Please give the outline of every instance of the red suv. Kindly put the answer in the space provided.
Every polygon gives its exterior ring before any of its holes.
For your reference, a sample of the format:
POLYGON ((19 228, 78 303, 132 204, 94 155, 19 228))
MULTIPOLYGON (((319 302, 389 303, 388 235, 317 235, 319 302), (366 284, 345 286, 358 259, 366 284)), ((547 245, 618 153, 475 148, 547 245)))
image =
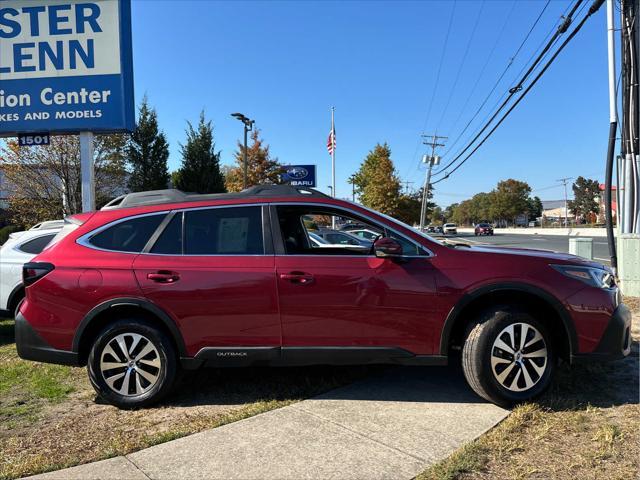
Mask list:
POLYGON ((89 379, 102 399, 120 407, 140 407, 156 401, 169 392, 179 370, 211 366, 355 364, 445 365, 454 351, 462 349, 462 365, 469 384, 482 397, 503 406, 535 397, 548 386, 559 358, 570 362, 615 359, 630 353, 630 312, 623 304, 609 268, 566 254, 529 250, 443 244, 381 213, 313 191, 284 186, 256 186, 238 194, 189 195, 173 190, 129 194, 112 201, 101 211, 72 216, 50 246, 24 267, 25 298, 15 322, 18 354, 24 359, 88 367, 89 379), (319 245, 309 240, 309 231, 347 222, 359 223, 382 234, 368 250, 347 245, 319 245))

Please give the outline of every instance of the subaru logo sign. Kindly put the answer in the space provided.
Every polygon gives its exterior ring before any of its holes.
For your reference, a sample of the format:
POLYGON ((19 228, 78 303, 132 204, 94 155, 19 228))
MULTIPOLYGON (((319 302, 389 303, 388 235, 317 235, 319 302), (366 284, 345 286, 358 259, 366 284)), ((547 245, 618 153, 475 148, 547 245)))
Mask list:
POLYGON ((292 165, 284 167, 284 172, 282 175, 282 181, 293 186, 310 187, 316 187, 316 165, 292 165))

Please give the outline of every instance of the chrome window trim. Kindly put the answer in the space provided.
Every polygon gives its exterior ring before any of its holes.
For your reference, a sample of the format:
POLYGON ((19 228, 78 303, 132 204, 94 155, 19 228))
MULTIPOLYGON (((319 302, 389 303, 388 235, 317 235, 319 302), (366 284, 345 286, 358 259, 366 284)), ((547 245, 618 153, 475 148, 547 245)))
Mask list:
MULTIPOLYGON (((289 202, 273 202, 269 204, 276 206, 281 205, 317 206, 318 206, 351 212, 354 216, 363 218, 368 220, 374 225, 379 225, 379 221, 376 220, 367 215, 347 209, 346 207, 317 202, 302 202, 293 201, 289 202)), ((399 258, 432 258, 437 255, 427 247, 418 243, 414 240, 406 237, 406 235, 386 225, 382 225, 383 228, 396 234, 417 247, 426 250, 427 255, 403 255, 399 258)), ((352 257, 365 258, 369 257, 380 258, 373 255, 330 255, 298 254, 286 255, 288 254, 278 254, 275 256, 293 256, 308 257, 312 256, 323 257, 352 257)))
POLYGON ((123 217, 108 223, 77 238, 76 243, 87 248, 99 251, 135 255, 140 255, 142 252, 134 252, 101 248, 90 243, 90 239, 94 236, 113 226, 130 220, 157 215, 166 215, 171 212, 167 209, 162 211, 157 211, 123 217))
MULTIPOLYGON (((184 212, 222 208, 255 207, 286 205, 310 206, 330 208, 350 212, 357 217, 361 217, 368 220, 374 225, 380 226, 378 221, 365 214, 353 211, 345 207, 321 202, 309 202, 292 201, 288 202, 263 202, 239 203, 194 207, 184 207, 171 210, 163 210, 128 216, 113 221, 87 233, 76 239, 76 243, 90 249, 107 252, 135 255, 172 256, 199 257, 289 257, 297 256, 302 257, 371 258, 378 258, 374 254, 364 255, 318 255, 310 254, 306 255, 298 254, 289 255, 285 254, 206 254, 198 255, 185 253, 176 255, 172 255, 144 252, 133 252, 105 249, 90 244, 89 240, 95 235, 110 227, 132 219, 156 215, 166 215, 172 212, 184 212)), ((395 233, 407 241, 426 251, 428 255, 404 255, 400 258, 432 258, 437 255, 427 247, 409 238, 397 230, 386 225, 382 225, 383 228, 395 233)), ((261 208, 261 217, 264 222, 264 209, 261 208)), ((263 228, 263 251, 265 249, 263 228)), ((278 232, 280 227, 277 224, 278 232)))
MULTIPOLYGON (((113 221, 87 233, 76 239, 76 243, 94 250, 135 255, 143 255, 169 257, 273 257, 273 254, 187 254, 168 254, 145 252, 132 252, 99 248, 89 243, 91 237, 119 223, 137 218, 155 215, 167 215, 173 212, 178 213, 200 210, 207 210, 217 208, 261 207, 261 220, 264 221, 264 214, 262 206, 270 204, 264 202, 259 203, 248 203, 219 205, 196 207, 186 207, 169 210, 158 211, 124 217, 113 221)), ((263 250, 265 249, 264 228, 263 231, 263 250)), ((159 224, 158 228, 162 227, 159 224)))

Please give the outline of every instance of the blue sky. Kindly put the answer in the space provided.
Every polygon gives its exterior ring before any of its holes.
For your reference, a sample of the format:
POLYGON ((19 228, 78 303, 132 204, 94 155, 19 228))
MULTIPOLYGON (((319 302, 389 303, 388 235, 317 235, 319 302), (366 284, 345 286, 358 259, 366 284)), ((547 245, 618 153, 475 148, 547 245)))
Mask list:
MULTIPOLYGON (((400 178, 418 187, 425 175, 418 162, 423 151, 418 142, 420 132, 446 134, 451 145, 496 81, 546 3, 542 0, 457 0, 448 41, 442 56, 453 1, 380 2, 294 1, 285 2, 155 1, 133 0, 134 69, 137 101, 146 93, 171 144, 170 170, 178 169, 186 119, 195 122, 202 108, 214 123, 217 148, 221 150, 223 163, 232 163, 236 143, 242 133, 241 124, 229 115, 237 111, 254 118, 273 154, 284 164, 318 164, 320 190, 329 191, 331 162, 325 146, 330 126, 330 106, 336 107, 338 197, 350 196, 351 188, 346 181, 376 142, 388 142, 400 178), (438 84, 436 80, 441 56, 443 60, 438 84)), ((542 199, 562 199, 562 187, 552 187, 559 178, 583 175, 602 180, 608 131, 606 19, 604 6, 587 24, 492 138, 454 176, 436 186, 435 201, 444 206, 494 187, 499 179, 515 178, 527 181, 542 199)), ((565 0, 552 0, 487 105, 491 107, 512 83, 570 3, 565 0)), ((486 107, 449 155, 459 147, 490 110, 486 107)))

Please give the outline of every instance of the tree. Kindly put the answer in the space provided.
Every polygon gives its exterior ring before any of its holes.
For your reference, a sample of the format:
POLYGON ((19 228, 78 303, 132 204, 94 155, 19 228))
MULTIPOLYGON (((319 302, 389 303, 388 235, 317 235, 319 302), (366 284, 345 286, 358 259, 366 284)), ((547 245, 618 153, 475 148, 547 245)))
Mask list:
POLYGON ((528 209, 529 221, 534 221, 541 217, 543 212, 543 205, 541 199, 537 196, 531 198, 531 196, 528 200, 529 205, 528 209))
POLYGON ((147 97, 145 96, 140 107, 137 126, 130 138, 127 147, 127 153, 130 172, 128 186, 132 192, 162 189, 168 188, 169 176, 167 163, 169 156, 168 144, 164 133, 159 131, 156 110, 149 107, 147 97))
POLYGON ((525 182, 512 179, 508 179, 499 182, 493 192, 491 216, 495 219, 515 221, 516 217, 528 211, 529 203, 528 201, 531 190, 530 186, 525 182))
POLYGON ((389 215, 397 215, 400 193, 400 182, 396 174, 395 168, 391 159, 391 152, 389 147, 386 143, 383 145, 377 144, 369 153, 355 174, 354 183, 360 200, 363 205, 389 215))
POLYGON ((597 180, 587 179, 579 175, 572 187, 574 195, 574 200, 568 202, 568 206, 575 216, 586 218, 591 213, 595 214, 599 213, 599 207, 598 198, 600 194, 599 183, 597 180))
MULTIPOLYGON (((280 176, 285 171, 277 158, 272 158, 270 154, 270 149, 269 145, 264 144, 264 140, 260 138, 260 130, 256 129, 251 132, 252 144, 247 147, 247 154, 248 186, 264 184, 281 184, 280 176)), ((227 190, 231 192, 236 192, 242 190, 243 184, 244 145, 238 142, 238 151, 234 152, 236 165, 232 167, 226 167, 225 172, 225 182, 227 190)))
MULTIPOLYGON (((10 140, 0 151, 0 164, 4 173, 9 194, 9 208, 14 223, 25 227, 29 227, 41 221, 57 219, 82 211, 80 156, 79 138, 75 136, 51 136, 49 146, 31 147, 19 147, 16 140, 10 140)), ((123 188, 126 177, 124 154, 126 146, 126 136, 119 134, 95 135, 94 140, 94 165, 96 196, 96 205, 98 209, 112 198, 127 192, 123 188)))
POLYGON ((215 152, 215 144, 213 138, 213 127, 211 121, 206 122, 203 110, 200 115, 197 131, 188 121, 186 130, 187 140, 186 145, 181 145, 182 159, 182 166, 172 178, 178 189, 188 192, 196 192, 201 194, 226 192, 223 176, 220 169, 220 151, 215 152))
POLYGON ((430 218, 430 223, 434 224, 437 223, 443 223, 443 219, 445 218, 445 213, 443 209, 439 206, 435 205, 431 213, 430 218))
POLYGON ((454 203, 447 206, 444 210, 443 215, 445 220, 448 221, 452 221, 454 214, 455 211, 459 205, 459 203, 454 203))

